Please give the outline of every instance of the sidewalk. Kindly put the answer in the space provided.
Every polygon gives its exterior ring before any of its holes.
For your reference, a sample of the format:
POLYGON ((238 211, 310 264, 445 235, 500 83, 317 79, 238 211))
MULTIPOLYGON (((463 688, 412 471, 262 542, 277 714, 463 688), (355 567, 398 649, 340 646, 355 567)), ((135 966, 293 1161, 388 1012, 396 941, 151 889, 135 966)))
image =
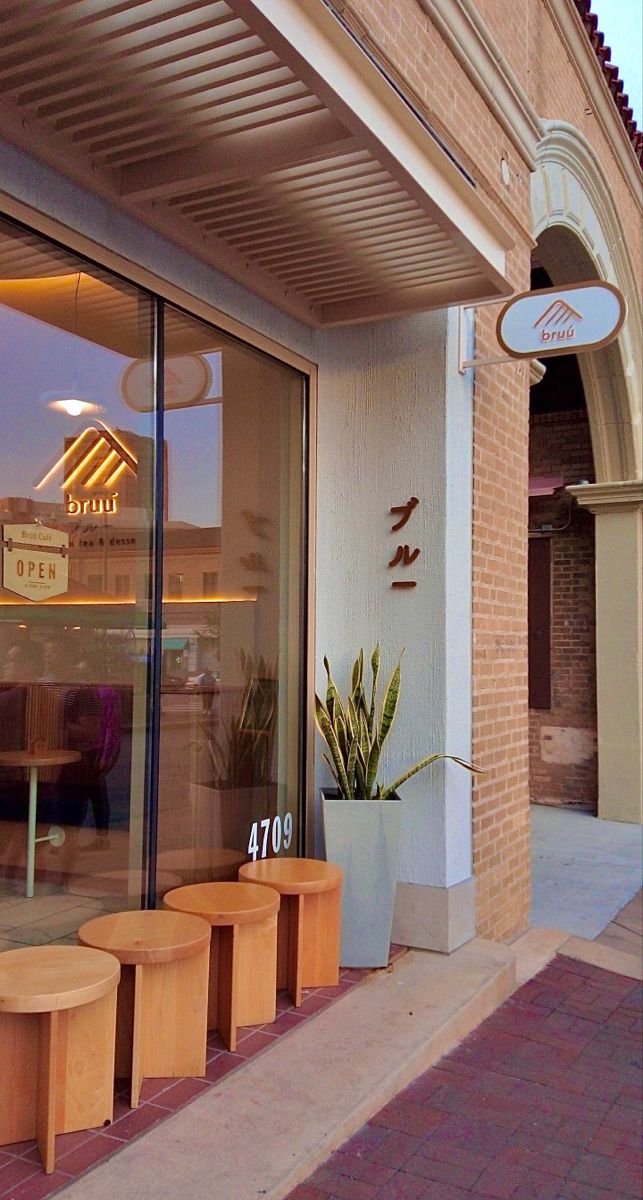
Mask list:
POLYGON ((641 987, 631 979, 560 955, 531 981, 522 987, 457 1048, 426 1072, 383 1109, 304 1183, 291 1192, 288 1200, 601 1200, 627 1200, 641 1195, 641 987))

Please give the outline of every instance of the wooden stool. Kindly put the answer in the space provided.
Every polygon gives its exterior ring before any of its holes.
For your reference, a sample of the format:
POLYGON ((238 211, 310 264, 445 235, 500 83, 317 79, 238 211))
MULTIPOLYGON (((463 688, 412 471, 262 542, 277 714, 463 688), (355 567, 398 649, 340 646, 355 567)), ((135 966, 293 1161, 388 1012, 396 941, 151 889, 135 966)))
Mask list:
POLYGON ((235 1051, 238 1027, 273 1022, 276 1016, 276 963, 277 921, 280 899, 276 892, 253 884, 236 882, 215 882, 185 886, 166 893, 163 901, 166 908, 200 916, 210 923, 212 930, 210 958, 208 1013, 208 1028, 217 1030, 230 1050, 235 1051))
POLYGON ((314 859, 285 857, 260 860, 240 867, 238 878, 271 887, 281 895, 282 901, 279 913, 277 962, 277 988, 287 988, 296 1007, 302 1003, 302 988, 336 986, 339 980, 340 909, 343 872, 337 865, 314 859))
POLYGON ((112 955, 93 949, 57 945, 33 947, 4 952, 0 956, 0 1061, 1 1065, 0 1146, 36 1137, 46 1174, 55 1171, 55 1135, 100 1126, 113 1120, 113 1093, 116 998, 121 966, 112 955))
POLYGON ((180 913, 148 911, 128 911, 101 916, 86 923, 77 931, 80 944, 108 951, 120 961, 122 967, 117 1006, 115 1074, 119 1078, 131 1078, 131 1107, 138 1107, 142 1080, 147 1077, 203 1076, 205 1072, 207 1029, 207 1005, 210 927, 204 920, 180 913))

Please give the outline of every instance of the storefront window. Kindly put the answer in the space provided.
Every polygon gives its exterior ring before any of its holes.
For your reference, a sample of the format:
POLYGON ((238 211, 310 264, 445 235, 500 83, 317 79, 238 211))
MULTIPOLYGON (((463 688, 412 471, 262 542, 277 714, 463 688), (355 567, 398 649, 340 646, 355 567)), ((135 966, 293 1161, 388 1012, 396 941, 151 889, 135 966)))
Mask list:
POLYGON ((165 496, 163 658, 158 844, 159 892, 164 888, 163 873, 181 872, 182 879, 233 878, 244 859, 274 853, 297 853, 300 763, 299 710, 300 683, 302 472, 303 381, 300 374, 166 305, 165 340, 165 453, 167 488, 165 496))
POLYGON ((148 296, 82 261, 11 225, 0 225, 0 522, 2 530, 2 569, 0 593, 0 920, 3 942, 22 944, 73 935, 79 923, 105 908, 139 904, 144 885, 145 750, 149 721, 146 655, 140 653, 139 631, 149 640, 150 597, 148 593, 152 521, 153 396, 145 413, 132 410, 123 397, 122 378, 131 362, 152 358, 153 304, 148 296), (29 776, 36 791, 36 829, 29 832, 29 776), (26 750, 34 757, 35 769, 17 755, 26 750))
POLYGON ((149 896, 195 878, 233 878, 245 858, 300 851, 302 576, 304 379, 300 374, 10 222, 0 222, 0 536, 0 949, 74 937, 78 925, 102 910, 139 906, 149 896), (158 439, 155 386, 163 378, 164 442, 158 439), (152 661, 160 663, 160 696, 153 686, 152 661), (156 602, 152 586, 162 575, 162 596, 156 602))

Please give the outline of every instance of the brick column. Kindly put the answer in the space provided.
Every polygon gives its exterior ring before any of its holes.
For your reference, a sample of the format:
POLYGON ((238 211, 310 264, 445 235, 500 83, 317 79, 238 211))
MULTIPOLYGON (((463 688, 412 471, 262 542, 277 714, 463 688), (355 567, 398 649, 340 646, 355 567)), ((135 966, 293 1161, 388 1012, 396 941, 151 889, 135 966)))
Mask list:
POLYGON ((597 685, 599 780, 598 816, 605 819, 639 823, 643 818, 643 481, 626 481, 575 486, 568 488, 581 505, 596 514, 596 558, 597 685))

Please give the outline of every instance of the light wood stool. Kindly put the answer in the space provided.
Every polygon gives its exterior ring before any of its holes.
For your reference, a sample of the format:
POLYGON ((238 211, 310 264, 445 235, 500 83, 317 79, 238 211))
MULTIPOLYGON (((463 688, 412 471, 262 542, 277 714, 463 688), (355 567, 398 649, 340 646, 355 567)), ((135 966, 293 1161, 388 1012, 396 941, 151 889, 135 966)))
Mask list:
POLYGON ((208 1014, 208 1029, 216 1029, 230 1050, 235 1051, 238 1027, 273 1022, 276 1016, 276 971, 277 915, 281 899, 275 891, 249 883, 231 882, 213 882, 185 886, 166 893, 163 903, 167 909, 197 915, 208 921, 212 928, 210 959, 208 1014))
POLYGON ((283 857, 262 860, 245 864, 239 871, 239 878, 267 886, 280 893, 282 901, 279 913, 277 962, 277 988, 287 988, 295 1006, 302 1005, 302 988, 336 986, 339 980, 340 912, 343 872, 337 865, 316 859, 283 857))
POLYGON ((118 990, 115 1075, 119 1078, 131 1078, 131 1107, 138 1107, 141 1085, 145 1077, 201 1076, 205 1074, 207 1030, 207 1005, 210 926, 200 918, 176 912, 128 911, 101 916, 86 923, 78 930, 79 943, 112 953, 121 963, 121 980, 118 990))
POLYGON ((55 1171, 55 1135, 101 1126, 113 1119, 113 1092, 116 1000, 120 966, 116 958, 101 951, 71 946, 38 946, 0 953, 0 1146, 36 1137, 46 1174, 55 1171))

